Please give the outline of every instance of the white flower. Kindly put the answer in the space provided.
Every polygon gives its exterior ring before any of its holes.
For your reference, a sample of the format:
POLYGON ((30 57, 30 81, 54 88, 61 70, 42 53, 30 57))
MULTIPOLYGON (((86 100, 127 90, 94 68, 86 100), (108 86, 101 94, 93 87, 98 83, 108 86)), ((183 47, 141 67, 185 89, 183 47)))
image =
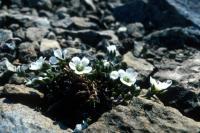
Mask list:
POLYGON ((65 60, 67 57, 67 53, 68 53, 67 49, 61 50, 63 49, 57 49, 53 51, 54 55, 55 56, 51 56, 49 60, 50 63, 54 65, 60 62, 58 61, 60 60, 65 60))
POLYGON ((92 71, 92 67, 88 66, 89 64, 89 59, 88 59, 85 57, 84 56, 81 60, 79 57, 73 57, 71 61, 69 63, 69 67, 73 70, 74 70, 76 74, 81 74, 90 73, 92 71))
POLYGON ((107 49, 109 53, 114 53, 115 52, 116 54, 117 50, 117 49, 115 45, 111 45, 107 46, 107 49))
POLYGON ((118 71, 120 77, 120 81, 124 84, 128 86, 133 86, 131 85, 135 84, 137 76, 138 76, 138 73, 133 70, 132 68, 127 68, 129 69, 125 69, 127 70, 125 71, 121 69, 118 71))
POLYGON ((172 82, 172 80, 167 80, 164 82, 162 82, 151 77, 150 76, 150 81, 152 88, 153 86, 156 90, 160 91, 166 89, 170 86, 171 86, 172 82))
POLYGON ((121 69, 118 71, 112 71, 110 74, 110 78, 114 80, 115 80, 120 77, 120 81, 124 84, 128 86, 132 86, 136 81, 136 80, 138 73, 133 70, 132 68, 127 68, 129 69, 125 69, 127 70, 125 71, 121 69))
POLYGON ((110 66, 110 62, 106 61, 108 60, 103 60, 103 65, 106 69, 107 68, 110 66))
POLYGON ((118 79, 119 75, 118 71, 112 71, 110 74, 110 78, 114 80, 118 79))
POLYGON ((44 63, 45 59, 44 57, 40 57, 37 61, 31 63, 29 67, 30 70, 40 70, 42 67, 44 63))

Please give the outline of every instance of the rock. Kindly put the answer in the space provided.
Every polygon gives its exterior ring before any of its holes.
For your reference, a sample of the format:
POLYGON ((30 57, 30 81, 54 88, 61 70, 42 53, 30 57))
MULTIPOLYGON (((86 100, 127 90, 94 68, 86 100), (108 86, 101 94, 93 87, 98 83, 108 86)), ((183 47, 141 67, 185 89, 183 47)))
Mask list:
POLYGON ((31 41, 40 41, 45 37, 43 36, 47 35, 48 31, 49 30, 45 28, 41 28, 31 27, 27 29, 26 33, 26 37, 31 41))
POLYGON ((159 70, 154 76, 159 78, 160 79, 169 79, 173 80, 173 87, 166 92, 161 99, 166 105, 172 106, 180 110, 183 114, 196 120, 200 121, 200 112, 197 110, 200 110, 200 103, 199 105, 200 97, 200 91, 199 87, 200 75, 200 65, 199 67, 200 61, 200 54, 199 52, 195 54, 190 58, 181 63, 176 63, 176 64, 169 60, 164 62, 160 65, 159 70))
MULTIPOLYGON (((184 1, 180 2, 182 0, 164 0, 160 1, 154 0, 133 0, 135 1, 130 1, 121 6, 116 7, 114 10, 114 15, 117 20, 123 22, 129 23, 140 22, 144 24, 145 28, 149 29, 149 30, 153 28, 157 29, 161 29, 169 27, 180 26, 190 26, 194 24, 189 20, 187 19, 193 17, 197 18, 198 15, 194 15, 199 13, 191 13, 196 11, 194 10, 198 10, 200 11, 198 8, 199 4, 197 4, 197 7, 193 9, 184 5, 182 7, 183 7, 181 12, 177 7, 178 3, 178 2, 183 3, 183 2, 184 1), (187 7, 191 11, 187 12, 187 7), (182 12, 186 12, 184 16, 182 12), (173 2, 175 6, 172 5, 173 2)), ((192 3, 195 3, 193 2, 197 0, 192 0, 191 4, 192 3)), ((181 7, 181 3, 180 5, 179 3, 179 7, 181 7)))
POLYGON ((45 133, 62 133, 66 132, 67 133, 67 130, 61 130, 59 126, 54 124, 54 121, 42 115, 41 113, 37 112, 30 108, 26 106, 19 104, 15 104, 9 103, 9 100, 5 99, 1 99, 0 102, 0 132, 3 133, 17 133, 15 132, 24 133, 38 133, 36 132, 45 133))
POLYGON ((13 34, 12 31, 3 29, 0 29, 0 45, 1 43, 13 38, 13 34))
POLYGON ((52 26, 59 28, 65 28, 65 29, 72 25, 73 23, 73 22, 69 16, 68 15, 64 17, 66 18, 61 19, 57 19, 52 21, 52 26))
POLYGON ((33 43, 25 42, 20 44, 18 50, 19 48, 19 55, 18 55, 20 60, 23 62, 27 62, 26 63, 36 58, 37 58, 37 54, 36 49, 38 44, 34 42, 33 43))
POLYGON ((13 72, 12 73, 8 67, 8 62, 7 64, 8 59, 6 58, 4 58, 0 60, 0 85, 3 85, 8 82, 9 78, 12 76, 13 72))
POLYGON ((24 26, 25 27, 32 27, 37 26, 35 27, 40 27, 44 28, 44 27, 48 28, 50 27, 50 23, 48 19, 45 17, 39 17, 31 15, 15 14, 8 14, 6 13, 2 15, 2 19, 3 18, 5 19, 3 23, 5 25, 6 25, 11 22, 14 22, 19 23, 19 24, 24 26))
POLYGON ((71 31, 68 30, 66 31, 65 32, 66 35, 71 35, 69 36, 80 38, 83 42, 92 46, 96 47, 96 46, 100 41, 104 39, 108 39, 112 41, 117 41, 118 39, 118 38, 113 31, 109 30, 101 31, 87 30, 71 31))
POLYGON ((93 0, 84 0, 85 3, 91 7, 92 10, 93 8, 93 11, 96 11, 96 7, 94 3, 93 4, 93 0))
POLYGON ((129 106, 121 106, 121 105, 114 108, 109 112, 105 113, 100 117, 98 121, 89 126, 88 129, 84 130, 85 133, 90 133, 97 132, 101 133, 116 132, 131 132, 129 133, 138 132, 142 132, 155 133, 159 131, 164 132, 189 132, 198 133, 200 130, 200 123, 193 120, 184 116, 178 111, 177 110, 170 107, 166 107, 160 104, 141 98, 133 98, 133 99, 129 106))
POLYGON ((80 17, 72 17, 71 20, 73 21, 74 25, 78 27, 80 29, 97 29, 98 27, 95 23, 89 22, 88 19, 87 19, 80 17))
POLYGON ((42 9, 52 9, 52 5, 51 0, 27 0, 27 4, 30 8, 31 7, 42 9))
POLYGON ((144 37, 143 36, 145 33, 144 26, 140 23, 135 23, 127 25, 127 33, 133 37, 138 38, 144 37))
POLYGON ((147 78, 151 73, 154 69, 154 66, 148 62, 144 59, 140 58, 137 58, 133 56, 132 52, 130 52, 126 53, 124 56, 123 54, 123 58, 122 62, 124 62, 129 66, 127 67, 132 67, 134 69, 138 72, 139 72, 139 73, 142 78, 143 80, 143 78, 147 78))
POLYGON ((200 30, 196 29, 198 28, 190 27, 183 28, 179 27, 175 27, 171 28, 168 28, 163 30, 157 31, 154 32, 150 34, 145 37, 144 38, 145 41, 151 45, 155 45, 167 47, 167 48, 172 49, 184 48, 186 44, 186 46, 191 46, 199 49, 200 47, 200 30))
POLYGON ((8 98, 15 102, 23 103, 23 104, 31 106, 36 105, 38 105, 42 103, 42 100, 44 96, 43 94, 35 89, 21 85, 7 84, 5 85, 0 87, 0 96, 1 98, 4 97, 8 98))
POLYGON ((55 40, 46 39, 42 39, 40 46, 40 52, 44 52, 52 49, 56 49, 60 48, 60 44, 55 40))
POLYGON ((81 49, 73 48, 74 47, 69 47, 65 49, 69 50, 68 51, 68 53, 69 57, 73 57, 73 55, 78 54, 82 53, 81 52, 81 49))

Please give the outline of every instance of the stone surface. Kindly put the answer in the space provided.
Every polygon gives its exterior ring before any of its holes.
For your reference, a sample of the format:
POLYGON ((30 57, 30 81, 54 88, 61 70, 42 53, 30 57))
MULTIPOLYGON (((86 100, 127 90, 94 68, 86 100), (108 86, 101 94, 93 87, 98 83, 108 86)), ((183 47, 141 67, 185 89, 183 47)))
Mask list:
POLYGON ((44 116, 40 113, 33 110, 26 106, 19 104, 15 104, 9 103, 9 100, 5 99, 0 99, 0 132, 3 133, 38 133, 36 132, 45 133, 61 133, 68 132, 65 130, 61 130, 59 126, 54 124, 54 121, 44 116))
POLYGON ((13 36, 12 31, 3 29, 0 29, 0 45, 1 43, 13 38, 13 36))
MULTIPOLYGON (((186 7, 183 6, 183 10, 179 12, 178 10, 177 12, 177 3, 183 0, 164 0, 160 1, 154 0, 132 0, 134 1, 129 1, 125 4, 121 6, 116 7, 114 10, 114 15, 118 21, 124 22, 128 23, 139 22, 143 23, 146 28, 149 29, 154 28, 158 29, 163 28, 177 26, 188 26, 194 24, 187 18, 193 15, 191 12, 186 13, 184 13, 188 15, 183 16, 182 13, 183 12, 187 10, 186 7), (176 6, 171 6, 173 2, 176 6)), ((192 0, 192 4, 193 3, 197 0, 192 0)), ((190 8, 190 10, 196 11, 194 10, 190 8)), ((198 9, 194 8, 197 10, 199 10, 198 9)), ((198 4, 197 7, 198 8, 198 4)))
POLYGON ((171 49, 184 48, 185 46, 185 45, 194 47, 199 49, 200 47, 200 30, 197 29, 193 27, 188 27, 184 28, 178 27, 174 27, 172 28, 168 28, 163 30, 157 31, 156 31, 144 37, 144 40, 148 43, 152 45, 164 46, 171 49))
POLYGON ((137 58, 134 56, 133 56, 132 52, 130 52, 126 53, 124 56, 123 54, 123 58, 122 62, 124 62, 129 66, 127 67, 132 67, 134 69, 138 72, 139 72, 140 76, 143 78, 147 78, 151 73, 154 69, 154 66, 150 63, 146 61, 147 60, 141 58, 137 58))
POLYGON ((170 61, 166 61, 162 63, 164 64, 160 64, 160 67, 158 71, 154 76, 159 78, 162 79, 170 79, 174 81, 174 87, 167 92, 164 96, 164 98, 161 97, 162 101, 166 104, 174 107, 178 109, 184 114, 196 120, 200 120, 200 111, 199 113, 200 107, 200 83, 199 85, 200 77, 200 65, 199 67, 200 61, 200 53, 196 53, 190 58, 181 63, 177 63, 173 65, 173 62, 170 61))
POLYGON ((39 28, 31 27, 27 29, 26 33, 26 37, 31 41, 41 41, 44 37, 45 36, 47 35, 48 31, 48 29, 44 28, 39 28))
POLYGON ((36 49, 38 44, 37 43, 23 42, 25 43, 21 43, 18 48, 19 49, 19 53, 18 57, 19 56, 18 58, 23 62, 29 62, 29 61, 34 59, 38 56, 37 55, 36 49))
POLYGON ((83 42, 88 44, 92 46, 96 46, 100 41, 104 39, 108 39, 113 41, 117 41, 118 39, 118 38, 114 33, 114 32, 110 30, 102 31, 86 30, 80 30, 78 31, 65 31, 66 34, 72 36, 72 37, 76 37, 80 38, 83 42))
POLYGON ((55 40, 46 39, 42 39, 40 46, 40 52, 44 52, 51 49, 55 49, 60 48, 60 44, 55 40))
POLYGON ((37 90, 29 87, 27 87, 23 85, 6 84, 6 85, 0 87, 0 97, 6 97, 13 100, 13 101, 21 103, 28 105, 37 105, 41 104, 42 100, 42 98, 45 96, 37 90))
POLYGON ((74 25, 78 27, 80 29, 97 29, 98 28, 96 24, 88 21, 89 20, 81 17, 72 17, 71 20, 73 21, 74 25))
POLYGON ((141 98, 133 98, 133 100, 129 106, 118 106, 114 108, 109 112, 105 113, 100 117, 98 121, 89 126, 90 127, 83 132, 87 133, 91 133, 96 132, 100 133, 119 132, 128 132, 132 133, 139 132, 144 132, 155 133, 159 131, 160 132, 178 132, 176 133, 185 132, 189 132, 198 133, 200 130, 200 123, 188 118, 184 116, 178 111, 177 110, 170 107, 164 107, 163 105, 141 98))

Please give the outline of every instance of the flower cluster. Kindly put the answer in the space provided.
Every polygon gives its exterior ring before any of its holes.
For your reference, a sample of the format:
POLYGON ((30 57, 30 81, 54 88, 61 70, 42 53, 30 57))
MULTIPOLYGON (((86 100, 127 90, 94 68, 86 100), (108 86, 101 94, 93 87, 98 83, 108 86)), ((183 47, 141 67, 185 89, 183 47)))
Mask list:
POLYGON ((117 71, 112 71, 110 74, 110 78, 114 80, 118 79, 119 77, 120 79, 120 81, 124 84, 128 86, 131 86, 135 84, 137 76, 138 76, 138 73, 133 70, 132 68, 128 68, 128 70, 127 68, 125 72, 123 69, 121 69, 117 71))

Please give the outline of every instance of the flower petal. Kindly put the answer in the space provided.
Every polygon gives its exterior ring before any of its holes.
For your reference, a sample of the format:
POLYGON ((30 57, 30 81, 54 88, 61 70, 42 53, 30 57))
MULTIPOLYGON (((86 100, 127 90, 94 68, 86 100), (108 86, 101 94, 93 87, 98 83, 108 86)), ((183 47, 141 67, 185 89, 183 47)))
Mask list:
POLYGON ((66 59, 68 54, 68 50, 66 49, 64 49, 63 52, 63 58, 66 59))
POLYGON ((55 56, 51 56, 49 59, 49 63, 53 65, 60 63, 59 62, 59 61, 55 56))
POLYGON ((168 80, 166 81, 161 83, 159 87, 160 87, 161 90, 166 89, 171 86, 172 82, 172 80, 168 80))
POLYGON ((131 86, 135 83, 131 82, 127 82, 124 80, 125 79, 121 77, 120 80, 122 83, 128 86, 131 86))
POLYGON ((74 57, 73 56, 72 61, 75 65, 80 64, 81 61, 79 57, 74 57))
POLYGON ((87 67, 84 68, 83 72, 86 73, 90 73, 92 71, 92 67, 87 66, 87 67))
POLYGON ((89 63, 90 62, 88 58, 84 57, 83 57, 81 61, 81 62, 83 66, 87 66, 89 63))
POLYGON ((62 50, 61 49, 57 49, 52 52, 54 52, 54 56, 62 60, 63 60, 62 54, 62 50))
POLYGON ((119 76, 119 75, 118 71, 112 71, 110 74, 110 78, 114 80, 116 80, 119 76))
POLYGON ((118 70, 118 72, 120 77, 124 77, 126 74, 126 72, 122 69, 118 70))
POLYGON ((150 84, 153 86, 157 86, 157 81, 153 78, 150 76, 150 84))
POLYGON ((76 68, 74 72, 79 75, 85 74, 84 73, 84 71, 77 71, 76 68))
POLYGON ((69 66, 72 70, 76 70, 76 66, 73 62, 69 62, 69 66))

